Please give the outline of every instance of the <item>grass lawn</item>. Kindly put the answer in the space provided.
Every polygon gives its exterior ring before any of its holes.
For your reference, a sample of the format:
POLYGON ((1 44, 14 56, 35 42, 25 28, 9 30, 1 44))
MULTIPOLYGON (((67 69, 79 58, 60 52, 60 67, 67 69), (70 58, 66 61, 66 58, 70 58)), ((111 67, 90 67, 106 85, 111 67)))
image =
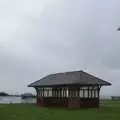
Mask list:
POLYGON ((108 101, 101 105, 101 108, 97 109, 86 109, 72 110, 68 109, 50 108, 39 108, 34 105, 26 104, 18 104, 0 105, 0 120, 120 120, 120 101, 108 101))

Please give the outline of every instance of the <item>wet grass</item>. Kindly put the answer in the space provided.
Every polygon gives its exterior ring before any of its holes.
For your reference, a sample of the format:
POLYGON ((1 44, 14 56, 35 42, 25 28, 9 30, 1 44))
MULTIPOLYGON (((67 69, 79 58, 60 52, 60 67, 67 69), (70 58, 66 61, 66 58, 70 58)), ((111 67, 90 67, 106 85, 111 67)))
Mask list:
POLYGON ((95 109, 86 109, 72 110, 68 109, 54 108, 39 108, 35 105, 29 104, 18 104, 0 105, 0 120, 120 120, 120 101, 106 101, 103 105, 102 103, 101 108, 95 109))

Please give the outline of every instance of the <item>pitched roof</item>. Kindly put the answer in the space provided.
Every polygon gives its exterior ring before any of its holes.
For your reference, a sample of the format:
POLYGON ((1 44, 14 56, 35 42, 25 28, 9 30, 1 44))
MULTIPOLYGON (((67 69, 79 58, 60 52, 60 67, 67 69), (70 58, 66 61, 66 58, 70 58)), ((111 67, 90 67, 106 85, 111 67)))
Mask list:
POLYGON ((62 73, 52 74, 45 77, 37 81, 32 83, 29 85, 27 86, 30 87, 45 86, 52 86, 67 85, 102 85, 100 86, 106 85, 110 85, 112 84, 101 79, 87 73, 82 71, 74 71, 72 72, 68 72, 62 73))

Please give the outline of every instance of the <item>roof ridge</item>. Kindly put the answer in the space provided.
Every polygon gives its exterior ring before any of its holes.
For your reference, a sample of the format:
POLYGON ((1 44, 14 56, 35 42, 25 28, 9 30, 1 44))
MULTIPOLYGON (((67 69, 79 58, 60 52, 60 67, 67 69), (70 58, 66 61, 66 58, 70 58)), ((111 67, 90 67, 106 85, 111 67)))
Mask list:
MULTIPOLYGON (((82 70, 77 70, 79 71, 75 70, 77 71, 70 71, 66 72, 68 71, 56 73, 50 74, 48 76, 51 75, 50 76, 52 75, 63 74, 64 74, 77 72, 85 72, 82 70)), ((47 77, 47 76, 46 76, 46 77, 47 77)))

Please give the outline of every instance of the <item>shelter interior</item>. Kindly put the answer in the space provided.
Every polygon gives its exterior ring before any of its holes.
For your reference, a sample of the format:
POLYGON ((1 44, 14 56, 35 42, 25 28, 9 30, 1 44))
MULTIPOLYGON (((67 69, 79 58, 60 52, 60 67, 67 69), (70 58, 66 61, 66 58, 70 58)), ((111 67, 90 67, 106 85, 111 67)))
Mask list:
POLYGON ((99 96, 100 86, 59 86, 55 87, 38 87, 36 88, 37 94, 37 104, 42 107, 47 106, 51 106, 51 107, 55 106, 64 107, 62 106, 67 107, 73 108, 76 107, 74 108, 87 107, 99 107, 99 96))

